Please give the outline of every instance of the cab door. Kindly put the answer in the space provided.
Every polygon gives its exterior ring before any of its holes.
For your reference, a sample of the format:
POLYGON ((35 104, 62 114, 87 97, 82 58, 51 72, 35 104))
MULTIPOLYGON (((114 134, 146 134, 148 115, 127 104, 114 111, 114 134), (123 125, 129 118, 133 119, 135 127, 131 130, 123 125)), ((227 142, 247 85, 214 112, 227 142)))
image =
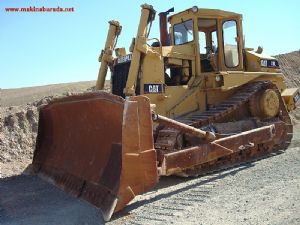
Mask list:
POLYGON ((218 25, 219 33, 219 46, 222 51, 221 52, 219 60, 221 65, 221 69, 224 71, 243 71, 243 58, 242 54, 243 44, 243 38, 242 34, 241 19, 238 17, 232 17, 220 20, 218 25))

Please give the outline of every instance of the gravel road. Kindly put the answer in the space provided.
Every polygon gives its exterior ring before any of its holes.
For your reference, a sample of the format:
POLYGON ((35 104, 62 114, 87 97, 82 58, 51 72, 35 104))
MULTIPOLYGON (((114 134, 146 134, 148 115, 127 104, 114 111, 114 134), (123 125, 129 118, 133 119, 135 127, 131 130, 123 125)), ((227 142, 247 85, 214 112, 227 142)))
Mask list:
POLYGON ((187 179, 170 177, 162 179, 157 190, 148 193, 141 196, 137 199, 122 212, 116 215, 109 224, 203 224, 207 225, 214 224, 224 224, 228 225, 233 224, 284 224, 288 225, 300 223, 300 145, 299 128, 293 142, 288 150, 279 154, 254 162, 245 164, 225 171, 194 179, 187 179))
MULTIPOLYGON (((157 188, 152 191, 138 197, 120 213, 115 214, 108 224, 243 224, 300 224, 300 130, 298 125, 294 140, 288 150, 268 158, 246 164, 224 171, 197 178, 188 178, 168 177, 162 178, 157 188)), ((61 224, 65 225, 98 224, 104 224, 98 210, 90 204, 67 195, 57 188, 43 181, 36 177, 21 175, 0 179, 0 224, 7 225, 17 225, 21 224, 44 225, 61 224)))

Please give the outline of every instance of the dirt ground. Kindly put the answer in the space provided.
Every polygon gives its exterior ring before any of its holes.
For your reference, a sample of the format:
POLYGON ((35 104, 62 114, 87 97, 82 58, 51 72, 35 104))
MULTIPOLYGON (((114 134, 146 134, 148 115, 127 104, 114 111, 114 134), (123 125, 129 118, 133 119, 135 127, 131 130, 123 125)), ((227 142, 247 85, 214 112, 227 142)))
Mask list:
MULTIPOLYGON (((235 224, 244 224, 255 225, 259 224, 282 225, 300 224, 300 128, 298 124, 292 145, 287 150, 255 162, 251 162, 231 169, 197 178, 189 178, 167 177, 163 178, 155 189, 138 197, 122 211, 114 215, 108 224, 196 224, 215 225, 224 224, 228 225, 235 224)), ((89 225, 104 224, 98 209, 87 203, 67 195, 57 188, 34 176, 19 175, 0 179, 0 225, 19 225, 23 224, 46 225, 64 224, 69 225, 89 225)))

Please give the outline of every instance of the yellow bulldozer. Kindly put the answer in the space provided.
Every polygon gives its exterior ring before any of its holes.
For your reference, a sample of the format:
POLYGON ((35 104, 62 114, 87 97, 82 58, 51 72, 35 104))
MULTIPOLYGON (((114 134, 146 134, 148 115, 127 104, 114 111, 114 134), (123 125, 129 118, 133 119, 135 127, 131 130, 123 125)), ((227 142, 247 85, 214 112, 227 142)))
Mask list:
POLYGON ((149 190, 157 184, 160 176, 197 176, 222 169, 265 156, 273 151, 286 148, 292 139, 293 128, 288 112, 294 109, 300 96, 297 88, 287 89, 277 60, 263 53, 263 49, 259 46, 256 50, 245 47, 242 25, 242 15, 235 13, 213 9, 202 9, 195 6, 179 13, 170 15, 174 9, 159 13, 160 39, 149 37, 151 25, 155 18, 156 12, 151 5, 143 4, 141 8, 141 15, 136 37, 132 41, 128 53, 125 48, 116 46, 122 27, 118 21, 110 21, 106 42, 99 58, 101 64, 95 89, 103 90, 108 69, 111 71, 110 93, 98 91, 56 99, 40 110, 39 127, 37 141, 32 166, 34 172, 49 179, 64 190, 88 201, 100 208, 105 220, 109 220, 114 212, 121 210, 137 195, 149 190))

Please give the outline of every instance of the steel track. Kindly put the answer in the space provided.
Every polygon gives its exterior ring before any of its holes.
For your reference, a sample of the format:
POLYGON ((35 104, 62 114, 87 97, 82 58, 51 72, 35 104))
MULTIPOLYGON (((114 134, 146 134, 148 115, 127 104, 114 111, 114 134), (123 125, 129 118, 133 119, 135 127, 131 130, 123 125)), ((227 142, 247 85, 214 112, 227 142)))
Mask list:
MULTIPOLYGON (((280 108, 280 112, 278 117, 268 121, 264 121, 264 124, 272 124, 274 120, 283 121, 286 126, 286 132, 283 136, 280 143, 268 143, 262 144, 239 151, 227 156, 184 170, 180 175, 185 176, 197 176, 215 172, 236 166, 248 162, 263 158, 278 150, 287 148, 291 141, 293 134, 293 130, 290 118, 280 94, 276 86, 271 81, 256 81, 242 86, 239 90, 228 99, 215 107, 203 112, 195 112, 182 117, 177 118, 177 121, 184 123, 191 126, 199 128, 213 123, 224 122, 235 120, 239 110, 246 106, 249 112, 249 101, 261 92, 260 91, 271 89, 275 90, 279 97, 280 108)), ((166 129, 165 132, 169 132, 166 129)), ((172 150, 176 152, 176 149, 172 150)))

